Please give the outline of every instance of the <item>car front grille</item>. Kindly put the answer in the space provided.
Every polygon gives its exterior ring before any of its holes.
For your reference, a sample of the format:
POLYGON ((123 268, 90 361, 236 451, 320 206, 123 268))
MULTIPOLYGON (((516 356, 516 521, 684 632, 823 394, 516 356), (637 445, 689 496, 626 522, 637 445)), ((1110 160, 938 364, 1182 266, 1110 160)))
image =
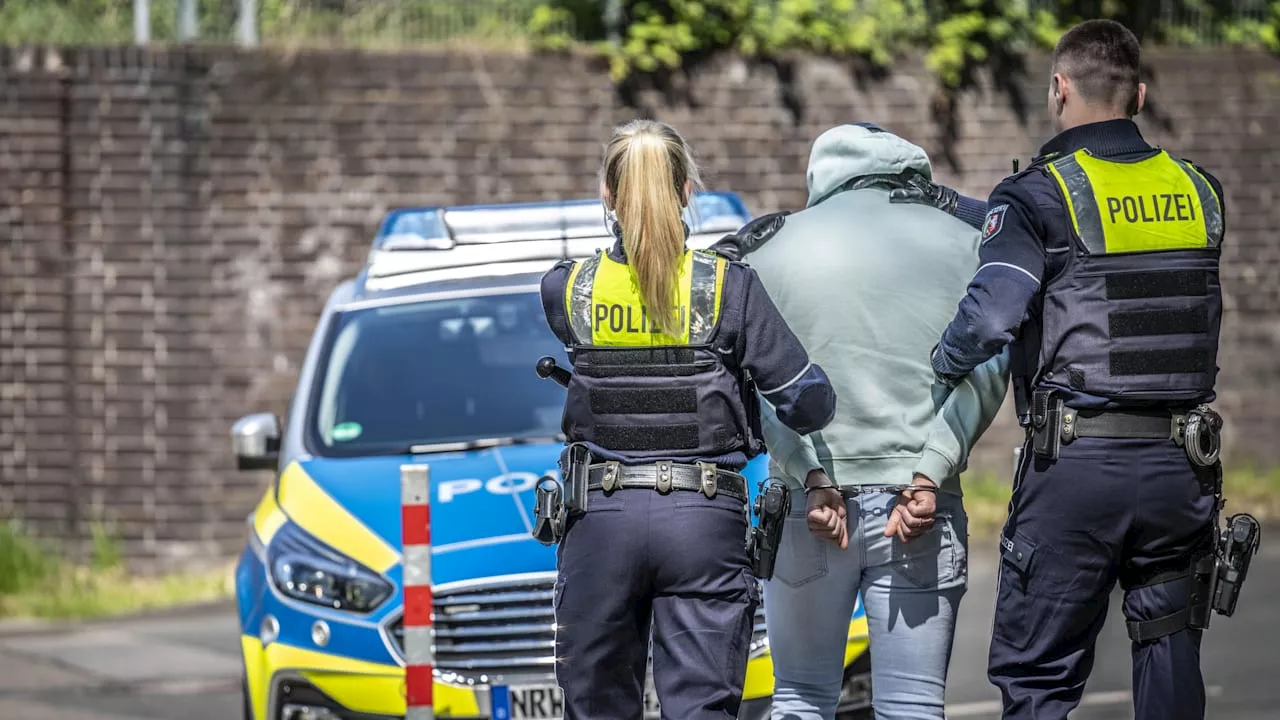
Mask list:
MULTIPOLYGON (((550 677, 554 670, 554 573, 541 575, 501 578, 436 588, 434 595, 435 664, 437 672, 473 682, 492 682, 507 677, 517 678, 550 677)), ((763 605, 757 609, 751 642, 751 655, 755 656, 767 648, 763 605)), ((403 657, 403 620, 398 617, 387 629, 396 653, 403 657)))

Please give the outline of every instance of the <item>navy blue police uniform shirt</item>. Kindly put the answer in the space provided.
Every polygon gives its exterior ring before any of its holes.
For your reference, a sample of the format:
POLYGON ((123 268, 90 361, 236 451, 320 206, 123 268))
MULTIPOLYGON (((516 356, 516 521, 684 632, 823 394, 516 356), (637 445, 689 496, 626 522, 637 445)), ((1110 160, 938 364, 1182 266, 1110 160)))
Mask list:
MULTIPOLYGON (((829 380, 820 367, 811 363, 804 347, 787 325, 753 269, 744 264, 730 261, 724 277, 720 322, 712 341, 713 346, 730 367, 749 372, 758 390, 776 409, 779 419, 802 435, 824 428, 834 418, 836 398, 829 380)), ((573 343, 565 308, 565 289, 573 263, 565 260, 552 268, 541 280, 541 299, 549 326, 558 339, 569 349, 573 343)), ((749 461, 744 449, 720 457, 692 458, 676 455, 666 459, 676 462, 710 461, 728 469, 740 469, 749 461)), ((630 461, 628 455, 590 445, 592 452, 607 460, 630 461)), ((625 254, 618 240, 608 252, 610 259, 625 263, 625 254)), ((769 407, 761 405, 762 412, 770 412, 769 407)), ((572 363, 574 353, 570 348, 569 356, 572 363)))
MULTIPOLYGON (((1044 161, 1085 149, 1097 156, 1131 162, 1155 155, 1159 150, 1146 142, 1133 120, 1121 119, 1088 124, 1065 130, 1043 146, 1031 167, 1002 181, 990 194, 979 254, 979 267, 951 323, 946 327, 932 358, 933 367, 939 375, 960 377, 1000 352, 1004 346, 1014 340, 1029 311, 1039 316, 1044 278, 1053 278, 1064 266, 1071 248, 1071 220, 1054 180, 1035 167, 1044 161)), ((1064 402, 1077 409, 1115 409, 1118 404, 1063 387, 1064 402)), ((1211 184, 1226 212, 1222 186, 1216 178, 1196 166, 1211 184)))
POLYGON ((961 194, 958 199, 957 206, 954 212, 956 218, 977 229, 982 229, 988 213, 988 202, 961 194))

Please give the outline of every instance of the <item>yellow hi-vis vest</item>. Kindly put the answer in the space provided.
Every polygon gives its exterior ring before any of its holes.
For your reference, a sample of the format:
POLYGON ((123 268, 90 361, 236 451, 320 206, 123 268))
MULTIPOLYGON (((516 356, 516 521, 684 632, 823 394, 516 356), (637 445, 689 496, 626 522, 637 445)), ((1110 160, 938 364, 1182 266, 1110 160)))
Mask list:
POLYGON ((1134 162, 1122 162, 1099 158, 1082 149, 1050 163, 1047 167, 1065 197, 1075 232, 1091 255, 1217 247, 1223 236, 1223 222, 1219 200, 1207 180, 1193 166, 1162 151, 1152 157, 1134 162))
POLYGON ((727 260, 710 252, 685 250, 676 287, 677 294, 676 313, 682 331, 678 337, 671 337, 660 331, 643 303, 633 272, 628 265, 613 260, 604 252, 574 265, 566 285, 565 303, 570 325, 577 342, 583 346, 624 347, 701 345, 708 342, 719 321, 722 287, 727 260))

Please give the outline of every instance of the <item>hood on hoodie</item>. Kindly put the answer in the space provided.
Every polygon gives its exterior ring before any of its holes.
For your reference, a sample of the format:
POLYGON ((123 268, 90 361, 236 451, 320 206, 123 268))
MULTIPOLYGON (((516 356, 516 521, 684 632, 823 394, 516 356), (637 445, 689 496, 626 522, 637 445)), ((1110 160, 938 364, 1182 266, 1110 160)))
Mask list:
POLYGON ((915 170, 932 180, 931 165, 927 154, 922 148, 870 123, 841 125, 825 131, 813 143, 807 171, 808 199, 807 207, 811 207, 830 195, 851 179, 871 175, 896 175, 908 170, 915 170))

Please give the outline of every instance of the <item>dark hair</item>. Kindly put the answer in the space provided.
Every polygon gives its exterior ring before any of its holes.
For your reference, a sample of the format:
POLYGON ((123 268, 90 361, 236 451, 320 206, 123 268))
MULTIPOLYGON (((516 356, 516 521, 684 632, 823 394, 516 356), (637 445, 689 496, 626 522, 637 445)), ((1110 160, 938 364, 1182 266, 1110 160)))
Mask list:
POLYGON ((1103 19, 1084 21, 1070 29, 1060 38, 1054 52, 1053 71, 1069 77, 1084 101, 1092 105, 1103 105, 1125 110, 1125 115, 1134 116, 1137 112, 1138 88, 1140 71, 1139 42, 1133 32, 1119 22, 1103 19))

